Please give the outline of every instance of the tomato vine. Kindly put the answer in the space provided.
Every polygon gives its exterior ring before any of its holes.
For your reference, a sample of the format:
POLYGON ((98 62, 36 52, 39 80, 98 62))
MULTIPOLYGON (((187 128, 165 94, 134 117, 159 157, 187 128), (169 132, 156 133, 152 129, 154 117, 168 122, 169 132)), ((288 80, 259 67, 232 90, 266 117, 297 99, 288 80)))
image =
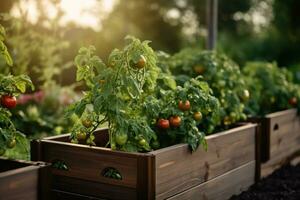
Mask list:
MULTIPOLYGON (((30 85, 33 90, 33 85, 31 81, 28 76, 24 75, 15 76, 8 74, 0 74, 0 93, 1 97, 0 118, 0 155, 3 155, 8 148, 13 148, 17 142, 24 143, 24 135, 17 130, 16 129, 11 119, 12 114, 10 110, 14 108, 17 105, 16 96, 26 91, 26 87, 30 85)), ((12 68, 13 62, 10 55, 4 42, 5 36, 5 32, 4 28, 0 24, 0 59, 2 59, 12 68)))

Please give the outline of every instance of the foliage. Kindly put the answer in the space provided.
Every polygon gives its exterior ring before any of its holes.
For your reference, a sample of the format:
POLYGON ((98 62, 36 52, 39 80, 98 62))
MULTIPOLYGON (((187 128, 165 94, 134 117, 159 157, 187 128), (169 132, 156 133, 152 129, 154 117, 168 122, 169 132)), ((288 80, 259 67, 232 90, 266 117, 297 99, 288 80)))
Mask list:
POLYGON ((109 139, 111 148, 116 150, 116 137, 120 137, 120 135, 127 135, 129 141, 121 147, 124 150, 131 151, 137 151, 150 150, 149 143, 143 145, 139 145, 139 140, 144 139, 149 141, 156 138, 154 131, 148 126, 146 117, 143 117, 140 105, 144 96, 154 91, 155 85, 159 70, 155 64, 156 60, 156 56, 153 51, 148 45, 149 41, 141 42, 133 38, 128 38, 131 42, 122 50, 114 49, 108 59, 108 67, 103 63, 101 59, 94 55, 95 48, 91 47, 87 48, 81 48, 78 56, 74 59, 77 66, 77 81, 85 80, 88 89, 81 101, 74 104, 72 109, 81 119, 81 121, 89 120, 93 122, 92 126, 86 127, 81 124, 77 125, 72 133, 72 138, 73 142, 78 142, 77 136, 82 133, 87 135, 87 143, 92 145, 94 137, 92 133, 101 124, 108 122, 109 130, 109 139), (142 69, 137 68, 136 64, 143 55, 147 62, 142 69))
MULTIPOLYGON (((15 96, 25 92, 27 86, 31 86, 33 90, 33 85, 30 79, 25 75, 13 76, 9 74, 0 74, 0 93, 1 97, 0 118, 0 155, 3 155, 5 153, 6 149, 15 147, 16 142, 21 143, 25 143, 26 141, 23 134, 16 129, 11 119, 12 114, 10 110, 12 108, 15 106, 15 96), (9 106, 4 102, 4 98, 8 96, 13 102, 14 100, 14 104, 9 106)), ((4 59, 4 62, 11 66, 14 65, 11 58, 4 43, 5 32, 3 27, 0 24, 1 36, 0 40, 1 50, 1 55, 0 59, 4 59)))
POLYGON ((219 101, 211 95, 212 91, 209 87, 207 83, 201 80, 201 76, 195 79, 191 79, 184 84, 184 86, 179 86, 174 90, 164 91, 160 98, 156 98, 152 96, 147 97, 146 101, 144 104, 144 112, 148 117, 151 122, 152 129, 158 134, 158 140, 152 142, 155 143, 159 142, 161 147, 165 147, 173 144, 182 143, 180 142, 188 143, 193 151, 202 143, 206 147, 204 136, 208 133, 212 133, 216 125, 219 125, 219 101), (170 128, 164 129, 158 126, 159 120, 157 119, 167 119, 171 122, 170 128), (184 111, 179 107, 180 101, 184 102, 189 101, 190 103, 190 108, 184 111), (178 117, 182 120, 179 126, 172 126, 171 117, 178 117), (195 119, 194 114, 197 112, 201 113, 203 119, 195 119))
POLYGON ((61 17, 58 13, 54 19, 41 19, 44 24, 48 24, 49 28, 42 27, 29 23, 27 13, 22 13, 21 18, 15 18, 7 14, 2 14, 1 17, 6 22, 9 36, 7 43, 12 49, 12 55, 14 59, 14 68, 8 70, 6 64, 0 62, 0 72, 5 73, 11 71, 13 75, 23 74, 25 73, 34 77, 34 82, 39 91, 32 94, 21 95, 19 100, 20 104, 14 110, 12 119, 17 129, 20 130, 30 137, 41 137, 44 135, 49 135, 58 134, 70 131, 70 128, 73 124, 75 119, 68 121, 64 119, 64 110, 66 106, 76 99, 76 94, 74 90, 75 85, 61 86, 63 72, 71 67, 71 62, 65 61, 62 53, 68 49, 69 43, 62 39, 64 32, 57 29, 57 24, 61 17))
POLYGON ((67 121, 64 117, 65 108, 78 98, 76 93, 68 88, 62 88, 57 85, 52 85, 46 90, 41 90, 31 94, 24 94, 19 96, 17 108, 14 111, 13 120, 17 128, 31 138, 38 138, 49 135, 55 135, 70 132, 73 125, 77 120, 76 115, 68 120, 67 121))
POLYGON ((161 71, 157 64, 157 56, 148 45, 148 41, 141 42, 137 39, 128 36, 130 43, 122 50, 114 49, 109 57, 107 67, 94 53, 95 49, 92 47, 80 49, 79 54, 75 59, 77 67, 77 81, 84 80, 88 88, 83 98, 78 102, 72 105, 68 114, 76 113, 81 118, 81 122, 74 126, 71 137, 72 141, 76 143, 84 141, 88 144, 95 145, 93 132, 100 125, 108 122, 109 134, 109 143, 111 148, 126 151, 147 151, 158 148, 160 141, 165 146, 178 142, 187 142, 194 151, 199 145, 204 142, 204 132, 207 128, 204 122, 210 121, 211 125, 217 122, 217 116, 215 113, 219 105, 217 100, 210 95, 211 92, 207 84, 196 80, 192 80, 183 87, 176 88, 176 85, 171 75, 161 71), (178 128, 173 128, 163 131, 157 127, 157 123, 161 117, 169 118, 173 115, 182 116, 182 125, 178 128), (203 121, 204 128, 200 132, 197 128, 198 123, 193 119, 191 114, 197 110, 208 116, 203 121), (178 101, 183 101, 190 100, 192 109, 183 112, 178 109, 178 101), (139 66, 143 57, 144 65, 139 66), (167 75, 165 80, 160 74, 167 75), (174 140, 167 140, 170 136, 174 140))
POLYGON ((244 67, 243 72, 245 76, 247 85, 251 93, 251 97, 249 101, 246 106, 246 110, 249 115, 256 116, 263 116, 270 113, 290 108, 295 107, 299 104, 300 92, 300 87, 292 82, 292 75, 287 69, 283 68, 279 68, 276 63, 256 62, 250 62, 244 67))
POLYGON ((212 51, 202 51, 198 49, 189 48, 183 50, 180 52, 165 60, 165 63, 170 66, 171 71, 177 76, 177 82, 181 85, 185 83, 190 77, 203 76, 203 79, 208 82, 213 91, 213 95, 217 97, 220 102, 221 108, 221 113, 222 125, 226 127, 241 120, 245 120, 246 116, 244 112, 244 102, 248 100, 249 96, 249 92, 247 91, 244 79, 242 78, 239 66, 226 56, 212 51))

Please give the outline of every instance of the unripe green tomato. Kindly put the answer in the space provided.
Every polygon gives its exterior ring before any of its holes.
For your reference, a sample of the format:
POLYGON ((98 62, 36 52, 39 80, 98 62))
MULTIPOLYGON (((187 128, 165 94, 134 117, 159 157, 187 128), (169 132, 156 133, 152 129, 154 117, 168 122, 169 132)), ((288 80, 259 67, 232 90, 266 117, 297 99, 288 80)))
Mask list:
POLYGON ((77 139, 73 139, 72 138, 71 143, 78 144, 78 140, 77 139))
POLYGON ((224 125, 230 125, 231 123, 230 117, 229 116, 225 116, 223 120, 224 125))
POLYGON ((276 99, 273 95, 270 99, 270 101, 272 104, 275 103, 276 99))
POLYGON ((193 116, 194 120, 199 121, 203 120, 202 119, 202 113, 200 112, 195 112, 193 116))
POLYGON ((194 72, 197 74, 203 74, 205 71, 205 67, 201 65, 197 65, 193 67, 194 72))
POLYGON ((240 119, 244 121, 247 120, 247 115, 243 113, 242 113, 240 117, 240 119))
POLYGON ((128 138, 127 134, 122 134, 124 133, 120 134, 117 134, 115 140, 116 138, 116 142, 118 145, 122 145, 126 144, 128 138))
POLYGON ((230 121, 233 122, 237 121, 237 114, 235 112, 231 112, 230 115, 230 121))
POLYGON ((86 138, 86 134, 82 132, 77 132, 76 135, 76 139, 79 140, 85 140, 86 138))
POLYGON ((6 151, 4 148, 0 148, 0 156, 4 155, 6 151))
POLYGON ((139 145, 142 146, 146 146, 147 145, 147 141, 144 139, 140 139, 139 141, 139 145))
POLYGON ((250 94, 248 90, 246 89, 244 90, 243 90, 240 97, 241 97, 241 98, 244 102, 249 100, 250 96, 250 94))
POLYGON ((86 127, 86 128, 90 128, 92 125, 92 121, 88 119, 82 119, 82 122, 81 120, 82 125, 86 127))
POLYGON ((213 133, 213 132, 215 128, 213 125, 209 125, 207 129, 207 131, 209 134, 213 133))
POLYGON ((111 150, 116 150, 117 149, 115 144, 113 142, 111 145, 111 150))
POLYGON ((16 140, 14 139, 11 140, 7 142, 7 147, 10 148, 14 148, 16 145, 16 140))

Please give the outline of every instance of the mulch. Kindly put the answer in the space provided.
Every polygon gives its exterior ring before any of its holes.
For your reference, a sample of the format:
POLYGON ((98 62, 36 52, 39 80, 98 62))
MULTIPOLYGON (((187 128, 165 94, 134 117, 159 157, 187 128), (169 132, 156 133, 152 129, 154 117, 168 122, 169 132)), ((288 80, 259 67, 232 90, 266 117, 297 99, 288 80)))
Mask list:
POLYGON ((246 191, 237 196, 233 196, 230 200, 300 200, 300 164, 293 166, 289 164, 284 166, 273 173, 269 176, 263 179, 255 185, 251 187, 246 191))

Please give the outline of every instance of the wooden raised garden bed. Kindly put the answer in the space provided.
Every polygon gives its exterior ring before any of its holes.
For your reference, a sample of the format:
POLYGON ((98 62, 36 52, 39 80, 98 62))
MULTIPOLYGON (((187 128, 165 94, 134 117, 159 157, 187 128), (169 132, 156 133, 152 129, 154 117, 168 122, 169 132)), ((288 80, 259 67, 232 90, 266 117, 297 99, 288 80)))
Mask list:
POLYGON ((207 152, 200 147, 196 152, 192 153, 189 149, 187 144, 179 144, 147 153, 132 153, 115 151, 102 147, 107 141, 107 130, 103 129, 95 132, 97 147, 90 147, 86 145, 76 144, 69 143, 69 134, 46 138, 42 140, 32 142, 32 159, 52 162, 55 168, 52 169, 53 179, 53 191, 58 197, 65 193, 71 200, 73 195, 79 198, 85 196, 90 196, 90 199, 144 199, 225 199, 246 189, 255 182, 256 156, 256 151, 257 125, 248 123, 232 129, 215 134, 206 137, 208 145, 208 150, 207 152), (110 169, 116 170, 119 174, 113 178, 106 177, 105 174, 110 169))
POLYGON ((11 200, 18 200, 22 199, 27 200, 39 200, 50 199, 50 168, 47 164, 40 162, 35 162, 21 161, 11 160, 1 157, 0 158, 0 199, 11 200))
POLYGON ((276 169, 280 167, 292 158, 299 154, 300 148, 300 119, 297 113, 297 109, 291 109, 282 111, 269 114, 262 118, 258 118, 250 120, 261 124, 261 162, 262 160, 261 169, 261 176, 264 177, 272 173, 276 169))

